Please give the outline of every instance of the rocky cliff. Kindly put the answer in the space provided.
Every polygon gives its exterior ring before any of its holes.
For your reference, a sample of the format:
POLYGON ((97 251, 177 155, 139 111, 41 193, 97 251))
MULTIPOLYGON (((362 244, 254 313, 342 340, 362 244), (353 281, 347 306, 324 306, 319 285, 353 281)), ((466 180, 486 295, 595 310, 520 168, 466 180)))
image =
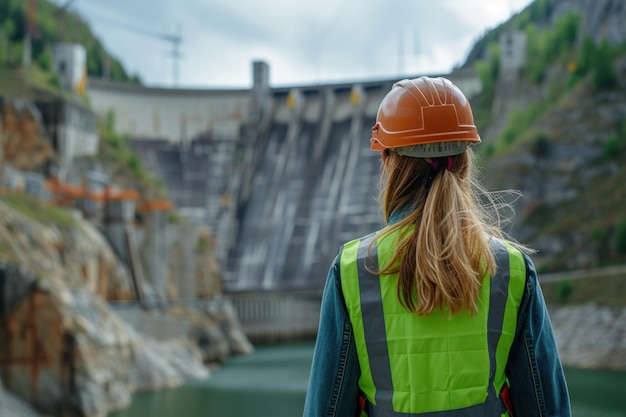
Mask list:
MULTIPOLYGON (((506 89, 496 89, 493 102, 500 105, 491 109, 489 120, 480 130, 484 145, 481 149, 497 150, 491 154, 483 153, 488 189, 519 189, 524 196, 514 203, 517 214, 511 229, 514 237, 538 250, 536 258, 538 268, 542 271, 589 268, 608 263, 617 263, 625 261, 615 250, 615 229, 623 217, 617 208, 625 203, 621 189, 626 172, 622 169, 626 154, 624 145, 626 109, 626 56, 623 49, 626 44, 626 0, 538 0, 518 15, 485 36, 470 53, 467 64, 471 66, 504 31, 514 29, 528 34, 528 41, 548 43, 548 37, 535 36, 538 32, 556 34, 556 28, 563 27, 564 19, 572 13, 579 17, 571 48, 552 56, 526 56, 526 62, 509 81, 506 89), (590 48, 587 40, 596 45, 591 48, 610 50, 606 59, 614 80, 601 86, 596 82, 596 70, 583 73, 585 50, 590 48), (544 68, 540 77, 529 77, 531 69, 544 68), (601 46, 605 39, 608 46, 601 46)), ((499 72, 498 87, 506 79, 507 71, 499 72)), ((602 60, 598 52, 594 52, 594 63, 602 60)))
MULTIPOLYGON (((492 189, 517 189, 524 194, 515 204, 517 215, 511 232, 515 237, 538 250, 538 267, 543 270, 577 269, 594 267, 611 255, 615 226, 622 216, 616 208, 623 206, 624 153, 620 144, 614 154, 608 152, 607 142, 616 135, 626 116, 626 58, 617 63, 619 83, 616 88, 596 93, 588 82, 582 83, 558 101, 554 107, 546 109, 524 137, 512 146, 487 162, 487 182, 492 189)), ((555 73, 554 77, 563 77, 562 73, 555 73)))
MULTIPOLYGON (((15 202, 7 202, 6 196, 0 200, 0 353, 1 375, 5 388, 43 412, 53 415, 76 416, 104 416, 110 411, 128 406, 132 392, 141 389, 175 386, 187 379, 209 376, 207 363, 223 361, 231 354, 249 353, 252 348, 240 330, 231 306, 220 298, 201 302, 193 308, 182 306, 168 311, 144 312, 137 306, 138 314, 158 314, 159 321, 174 320, 186 330, 180 337, 156 341, 132 326, 110 307, 106 300, 129 300, 133 298, 132 280, 126 266, 121 264, 99 231, 81 217, 21 196, 17 200, 26 199, 32 211, 15 208, 15 202)), ((200 278, 204 283, 203 291, 215 296, 215 286, 208 283, 207 277, 214 277, 210 261, 196 259, 211 272, 200 278)))
POLYGON ((1 139, 0 154, 0 163, 5 162, 17 169, 32 171, 42 170, 48 162, 55 159, 55 154, 52 145, 43 130, 40 113, 31 102, 17 99, 4 100, 0 96, 0 135, 1 139))

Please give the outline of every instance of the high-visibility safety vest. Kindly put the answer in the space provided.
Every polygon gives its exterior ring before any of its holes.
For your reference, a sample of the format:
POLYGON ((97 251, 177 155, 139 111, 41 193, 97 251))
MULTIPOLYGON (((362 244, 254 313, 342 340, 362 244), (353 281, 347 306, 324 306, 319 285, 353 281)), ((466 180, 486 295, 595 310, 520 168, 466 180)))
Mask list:
POLYGON ((392 257, 398 231, 377 242, 374 234, 344 244, 340 262, 341 285, 349 316, 352 324, 361 373, 358 384, 366 399, 365 411, 369 417, 408 417, 412 416, 443 417, 508 416, 499 394, 506 381, 505 368, 516 330, 517 318, 526 280, 526 269, 523 255, 516 249, 495 238, 491 240, 490 246, 497 264, 497 273, 492 277, 485 277, 481 289, 476 313, 472 316, 467 312, 461 312, 450 318, 446 312, 436 311, 424 317, 410 312, 399 303, 397 292, 397 275, 376 276, 367 270, 378 270, 378 265, 387 265, 392 257))

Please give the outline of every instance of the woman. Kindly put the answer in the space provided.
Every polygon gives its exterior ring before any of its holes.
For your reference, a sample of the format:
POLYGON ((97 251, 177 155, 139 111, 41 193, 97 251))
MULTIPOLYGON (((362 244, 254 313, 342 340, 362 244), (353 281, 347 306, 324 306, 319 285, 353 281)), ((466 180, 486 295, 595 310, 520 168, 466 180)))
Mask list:
POLYGON ((473 155, 469 145, 480 142, 468 100, 448 79, 423 77, 396 83, 380 104, 370 149, 381 152, 382 163, 380 203, 387 225, 381 231, 344 244, 330 269, 323 296, 320 323, 304 411, 304 417, 339 416, 455 416, 570 416, 569 397, 549 318, 532 261, 523 247, 503 239, 497 219, 484 205, 486 193, 474 179, 473 155))

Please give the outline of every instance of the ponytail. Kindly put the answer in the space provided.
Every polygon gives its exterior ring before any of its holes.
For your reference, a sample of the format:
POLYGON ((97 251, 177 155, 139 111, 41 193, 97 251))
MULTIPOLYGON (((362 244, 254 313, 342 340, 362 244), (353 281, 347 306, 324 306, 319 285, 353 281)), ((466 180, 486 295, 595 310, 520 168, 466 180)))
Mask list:
POLYGON ((492 215, 481 205, 480 195, 489 195, 474 178, 473 153, 469 150, 447 159, 442 170, 439 162, 432 164, 421 158, 399 156, 395 151, 383 158, 380 201, 383 214, 388 224, 393 212, 400 209, 410 212, 400 221, 384 228, 377 240, 391 238, 392 232, 401 230, 391 260, 378 271, 372 271, 385 280, 387 275, 398 275, 397 295, 401 303, 409 310, 420 315, 427 315, 436 310, 452 315, 462 311, 475 312, 482 282, 487 275, 494 276, 496 268, 495 260, 489 248, 489 237, 502 237, 496 212, 492 215))

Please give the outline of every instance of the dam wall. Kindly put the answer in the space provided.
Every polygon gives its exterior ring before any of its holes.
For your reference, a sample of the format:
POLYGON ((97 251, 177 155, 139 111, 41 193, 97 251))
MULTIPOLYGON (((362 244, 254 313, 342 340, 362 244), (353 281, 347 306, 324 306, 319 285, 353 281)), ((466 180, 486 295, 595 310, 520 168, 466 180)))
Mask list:
MULTIPOLYGON (((122 85, 90 79, 88 91, 95 113, 102 117, 112 117, 116 131, 129 137, 135 151, 147 169, 162 179, 178 212, 192 222, 207 226, 217 239, 216 257, 222 266, 225 289, 232 291, 265 290, 318 290, 322 288, 329 268, 341 245, 347 241, 377 230, 383 224, 377 203, 380 154, 369 151, 369 140, 379 104, 397 79, 332 84, 277 87, 269 87, 269 66, 256 61, 251 89, 200 90, 170 89, 122 85)), ((482 85, 472 70, 463 69, 444 76, 458 85, 470 99, 480 91, 482 85)))

